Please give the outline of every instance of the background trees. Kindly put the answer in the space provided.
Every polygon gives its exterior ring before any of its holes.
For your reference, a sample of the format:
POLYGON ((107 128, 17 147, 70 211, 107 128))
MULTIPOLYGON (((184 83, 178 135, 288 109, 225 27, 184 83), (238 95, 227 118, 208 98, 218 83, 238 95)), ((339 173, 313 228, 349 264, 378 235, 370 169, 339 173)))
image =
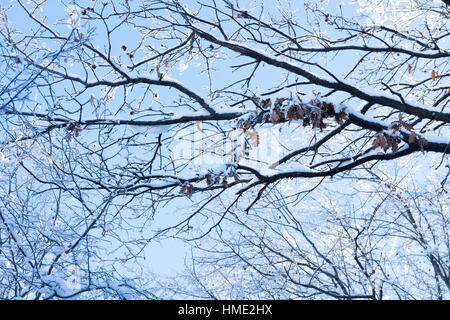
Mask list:
MULTIPOLYGON (((222 226, 223 232, 211 235, 197 243, 197 249, 187 280, 173 290, 183 295, 189 287, 189 293, 208 298, 220 298, 231 297, 237 299, 248 297, 263 299, 333 299, 444 299, 448 291, 448 195, 431 190, 418 189, 400 179, 392 180, 383 173, 369 172, 372 179, 343 190, 321 186, 322 194, 320 200, 314 199, 314 193, 304 199, 309 205, 292 206, 277 188, 270 193, 263 209, 253 210, 247 215, 230 217, 222 226), (359 199, 350 201, 349 197, 357 194, 359 199)), ((429 180, 430 187, 434 184, 429 180)))
POLYGON ((206 297, 317 298, 449 298, 448 234, 449 112, 448 60, 448 8, 442 1, 361 1, 336 5, 323 1, 301 4, 285 1, 253 2, 160 0, 58 3, 13 1, 1 7, 2 69, 1 107, 2 117, 2 191, 0 271, 7 275, 1 283, 4 297, 44 298, 65 297, 167 297, 175 293, 206 297), (178 238, 193 246, 193 257, 188 284, 153 287, 159 281, 145 277, 149 244, 169 238, 178 238), (75 277, 76 286, 66 281, 75 277), (147 284, 135 279, 149 279, 147 284))

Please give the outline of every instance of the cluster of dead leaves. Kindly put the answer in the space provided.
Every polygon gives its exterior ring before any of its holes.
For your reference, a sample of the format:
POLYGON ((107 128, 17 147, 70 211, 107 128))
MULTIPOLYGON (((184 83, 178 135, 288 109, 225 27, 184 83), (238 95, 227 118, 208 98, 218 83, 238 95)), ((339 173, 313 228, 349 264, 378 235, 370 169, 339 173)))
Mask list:
POLYGON ((254 147, 258 147, 260 143, 260 138, 258 132, 254 129, 252 130, 247 132, 249 142, 251 142, 252 143, 254 147))
POLYGON ((66 136, 65 138, 69 141, 74 137, 78 137, 80 134, 82 130, 80 124, 74 122, 70 122, 66 127, 66 136))
POLYGON ((226 177, 221 177, 221 175, 216 175, 208 174, 205 176, 208 187, 212 186, 212 185, 221 183, 222 185, 227 186, 228 184, 226 177))
POLYGON ((400 128, 403 128, 409 132, 408 143, 410 144, 416 141, 417 140, 419 146, 422 152, 424 152, 424 148, 423 147, 429 142, 425 139, 419 134, 415 132, 413 126, 404 121, 403 122, 403 118, 402 113, 399 113, 399 121, 396 121, 391 124, 390 127, 395 134, 400 128))
MULTIPOLYGON (((222 185, 226 189, 229 185, 227 178, 224 174, 212 174, 210 173, 205 175, 206 183, 208 187, 208 188, 213 186, 216 185, 222 185)), ((193 184, 189 182, 185 182, 181 187, 180 191, 179 192, 180 194, 184 194, 191 198, 193 193, 194 188, 193 184)), ((236 172, 233 177, 235 182, 239 183, 241 181, 238 174, 236 172)))
POLYGON ((428 141, 416 133, 414 132, 413 132, 409 135, 408 142, 408 143, 412 143, 417 139, 419 147, 420 147, 422 154, 424 151, 424 147, 428 142, 428 141))
POLYGON ((307 103, 303 103, 299 95, 297 95, 299 102, 294 104, 292 103, 292 99, 286 98, 278 98, 273 100, 269 98, 265 99, 255 97, 252 99, 260 111, 254 111, 254 115, 248 117, 237 121, 237 128, 242 129, 247 138, 244 144, 243 152, 239 157, 249 155, 248 150, 251 145, 258 147, 260 143, 260 137, 254 126, 259 123, 269 123, 276 124, 285 122, 302 121, 304 127, 311 125, 314 128, 319 128, 322 132, 326 125, 323 119, 334 117, 337 122, 341 125, 347 118, 347 114, 343 111, 336 112, 335 106, 331 103, 320 100, 320 94, 315 94, 316 98, 307 103))
MULTIPOLYGON (((403 120, 402 113, 399 113, 399 120, 392 122, 389 127, 395 135, 402 127, 409 132, 408 141, 411 144, 417 140, 417 142, 422 152, 424 152, 424 146, 429 142, 419 134, 415 132, 413 126, 404 121, 403 120)), ((375 136, 375 138, 372 143, 373 149, 380 147, 386 152, 390 148, 394 154, 398 149, 398 145, 401 141, 401 139, 386 132, 378 132, 375 136)))
POLYGON ((399 143, 402 141, 399 137, 393 136, 385 132, 377 132, 379 133, 375 134, 375 138, 372 143, 373 149, 380 147, 382 148, 385 153, 389 149, 391 149, 393 153, 397 152, 399 143))
MULTIPOLYGON (((227 178, 224 174, 215 175, 211 174, 208 174, 205 176, 208 187, 219 184, 223 185, 224 187, 228 187, 228 183, 227 178)), ((236 182, 240 182, 241 181, 238 175, 239 174, 234 174, 234 179, 236 182)))
POLYGON ((257 119, 256 123, 250 119, 238 122, 238 127, 242 129, 247 130, 257 123, 262 123, 262 122, 275 124, 283 122, 288 122, 302 120, 304 127, 311 125, 314 128, 318 128, 322 131, 326 126, 324 119, 332 117, 341 125, 347 117, 347 114, 343 111, 336 112, 335 106, 331 103, 323 101, 317 98, 306 103, 302 103, 300 97, 299 99, 300 103, 285 105, 283 104, 290 99, 286 98, 278 98, 273 101, 270 98, 266 99, 256 97, 252 100, 256 105, 262 109, 264 113, 262 117, 257 115, 254 119, 257 119), (272 111, 267 112, 268 108, 272 111))
POLYGON ((190 199, 192 196, 192 195, 194 187, 191 183, 187 182, 185 182, 181 187, 179 194, 186 194, 190 199))

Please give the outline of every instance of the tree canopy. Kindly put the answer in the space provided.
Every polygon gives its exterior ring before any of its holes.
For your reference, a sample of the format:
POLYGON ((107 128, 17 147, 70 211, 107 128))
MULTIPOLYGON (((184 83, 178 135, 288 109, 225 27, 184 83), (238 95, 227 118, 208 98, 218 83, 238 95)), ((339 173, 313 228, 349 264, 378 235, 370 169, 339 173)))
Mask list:
POLYGON ((13 1, 0 4, 0 131, 0 298, 164 298, 177 297, 226 298, 449 299, 450 290, 448 185, 450 144, 449 27, 450 11, 446 1, 396 0, 334 2, 330 1, 133 0, 113 1, 13 1), (186 271, 172 281, 148 273, 149 245, 177 238, 192 249, 186 271))

